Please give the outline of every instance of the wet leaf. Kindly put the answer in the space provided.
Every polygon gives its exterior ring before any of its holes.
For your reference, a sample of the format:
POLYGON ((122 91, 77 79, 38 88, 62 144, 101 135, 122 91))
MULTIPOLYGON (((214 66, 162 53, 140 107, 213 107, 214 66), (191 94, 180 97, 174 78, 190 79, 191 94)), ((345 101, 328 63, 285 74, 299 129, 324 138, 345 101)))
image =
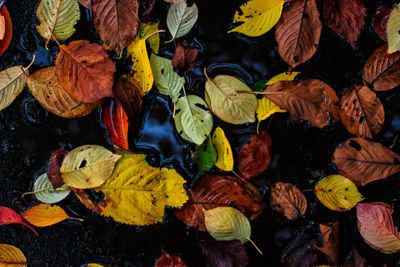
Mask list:
POLYGON ((100 103, 87 104, 78 100, 61 87, 55 74, 55 67, 48 67, 40 70, 31 75, 28 76, 27 83, 32 94, 35 98, 45 109, 58 116, 66 118, 76 118, 85 116, 92 112, 100 103))
POLYGON ((202 231, 206 231, 203 209, 207 210, 221 206, 230 206, 239 210, 247 216, 251 220, 255 219, 261 214, 264 207, 262 203, 262 198, 256 187, 249 183, 244 183, 237 178, 228 176, 205 175, 201 177, 199 182, 193 187, 188 190, 190 201, 181 209, 176 211, 175 214, 179 220, 190 226, 198 229, 202 231))
POLYGON ((228 172, 233 170, 234 161, 233 156, 232 150, 228 139, 226 137, 224 132, 222 128, 218 127, 217 127, 214 132, 213 136, 212 137, 212 141, 214 145, 217 152, 217 160, 215 164, 215 166, 224 171, 228 172))
POLYGON ((237 240, 232 241, 211 241, 204 243, 200 245, 201 251, 210 267, 218 267, 222 266, 227 267, 237 267, 246 266, 248 263, 248 258, 246 250, 242 243, 237 240))
POLYGON ((280 81, 292 81, 301 73, 299 72, 294 71, 290 72, 284 72, 277 75, 276 75, 267 81, 266 85, 269 86, 270 86, 280 81))
POLYGON ((307 229, 307 230, 300 232, 292 242, 283 250, 282 255, 282 261, 284 267, 294 267, 292 266, 301 267, 306 267, 315 266, 317 262, 318 258, 317 250, 316 250, 315 246, 319 244, 319 237, 314 233, 307 229))
MULTIPOLYGON (((6 7, 4 5, 3 7, 0 11, 0 16, 2 16, 4 20, 4 33, 3 37, 0 41, 0 56, 7 50, 10 45, 12 41, 13 35, 13 26, 11 18, 9 13, 6 7)), ((0 109, 1 111, 1 107, 0 109)))
POLYGON ((61 149, 56 149, 51 155, 48 163, 47 172, 48 177, 52 185, 56 188, 60 187, 64 185, 64 182, 61 176, 60 169, 63 161, 65 157, 68 153, 68 151, 61 149))
POLYGON ((363 28, 364 28, 366 17, 366 8, 364 4, 363 0, 354 0, 350 1, 346 0, 324 0, 324 19, 326 24, 333 30, 340 35, 345 38, 348 43, 354 48, 363 28))
POLYGON ((72 191, 65 187, 54 188, 48 177, 46 173, 42 174, 42 175, 38 176, 34 183, 33 189, 35 197, 40 201, 44 203, 48 203, 53 204, 64 200, 70 193, 72 191))
POLYGON ((211 114, 208 109, 206 104, 203 99, 195 95, 186 95, 179 98, 176 103, 176 110, 174 118, 175 124, 177 131, 183 139, 196 144, 201 145, 206 139, 210 134, 213 127, 213 119, 211 114))
POLYGON ((114 166, 121 156, 113 153, 103 147, 96 145, 85 145, 76 148, 67 154, 62 163, 60 171, 63 181, 69 186, 75 188, 84 189, 97 187, 103 184, 111 175, 114 169, 114 166))
POLYGON ((357 211, 358 229, 365 242, 373 248, 387 254, 392 254, 400 251, 400 233, 394 224, 392 214, 393 214, 393 210, 388 204, 380 202, 375 202, 371 203, 362 203, 358 204, 356 209, 357 211))
MULTIPOLYGON (((17 66, 6 69, 0 72, 0 111, 8 107, 16 98, 22 91, 26 83, 26 76, 23 71, 21 66, 17 66)), ((26 74, 29 70, 25 70, 26 74)))
MULTIPOLYGON (((18 213, 13 210, 9 208, 4 206, 0 206, 0 226, 8 225, 13 224, 19 224, 24 226, 28 228, 32 231, 37 235, 39 235, 38 234, 35 229, 31 227, 31 226, 24 222, 22 218, 18 213)), ((1 249, 0 252, 1 254, 1 249)), ((1 256, 0 259, 1 261, 1 256)))
POLYGON ((363 196, 359 192, 355 184, 349 179, 343 176, 339 175, 330 175, 320 180, 315 186, 315 193, 318 199, 323 205, 332 210, 339 211, 346 211, 352 208, 357 205, 357 203, 363 200, 363 196))
POLYGON ((300 121, 305 120, 310 122, 313 126, 321 128, 328 125, 331 119, 336 122, 339 118, 339 109, 338 104, 339 100, 333 88, 327 84, 319 80, 306 80, 308 81, 299 82, 281 81, 270 86, 265 90, 268 98, 282 108, 288 111, 293 121, 300 121))
POLYGON ((164 216, 166 206, 177 208, 182 206, 187 201, 188 197, 183 187, 185 180, 173 169, 151 167, 145 159, 147 155, 135 154, 129 154, 122 157, 110 178, 102 185, 93 190, 104 195, 103 199, 97 202, 93 202, 84 190, 76 191, 77 195, 83 204, 90 209, 102 215, 111 217, 117 222, 133 225, 144 226, 161 222, 164 216))
POLYGON ((28 266, 28 263, 26 258, 22 251, 18 248, 14 246, 6 244, 0 244, 0 266, 7 267, 24 267, 28 266))
POLYGON ((185 263, 181 257, 175 255, 171 255, 165 252, 163 252, 157 261, 154 267, 187 267, 186 263, 185 263))
POLYGON ((277 23, 275 38, 278 44, 279 54, 285 62, 293 68, 307 61, 314 55, 317 50, 317 46, 319 43, 322 26, 319 16, 319 12, 315 0, 292 0, 289 5, 288 8, 283 11, 282 19, 277 23))
POLYGON ((38 227, 44 227, 51 226, 58 223, 70 218, 68 214, 59 206, 48 204, 39 204, 23 212, 21 216, 31 224, 38 227))
POLYGON ((204 173, 207 171, 212 169, 217 160, 217 152, 212 141, 212 140, 211 136, 208 136, 202 145, 198 147, 197 151, 198 163, 198 169, 199 173, 204 173))
POLYGON ((41 0, 36 11, 36 15, 39 21, 39 25, 36 26, 36 30, 43 38, 47 40, 51 39, 55 39, 59 41, 63 41, 67 39, 72 36, 75 32, 75 26, 80 18, 80 14, 79 5, 77 0, 41 0))
POLYGON ((76 40, 67 45, 61 45, 60 50, 55 63, 55 72, 61 86, 61 87, 78 100, 87 103, 94 103, 105 97, 112 97, 113 95, 112 91, 114 76, 116 70, 114 64, 102 47, 96 44, 92 44, 85 40, 76 40))
POLYGON ((284 3, 284 0, 272 0, 268 1, 262 0, 249 0, 240 7, 240 11, 235 12, 233 23, 241 23, 240 25, 227 32, 238 32, 244 34, 248 36, 254 37, 262 35, 272 29, 278 21, 281 16, 284 3))
POLYGON ((157 22, 149 22, 147 23, 141 23, 139 28, 138 37, 142 39, 145 39, 151 49, 154 53, 158 54, 160 46, 160 36, 158 32, 159 30, 159 23, 157 22), (149 37, 147 38, 144 37, 149 37))
POLYGON ((198 18, 198 9, 195 3, 188 7, 186 1, 181 1, 183 2, 178 2, 170 6, 167 17, 167 25, 173 40, 177 38, 181 37, 185 35, 192 29, 198 18))
POLYGON ((371 182, 384 179, 400 171, 400 155, 399 155, 383 146, 382 144, 361 138, 353 138, 346 141, 336 148, 333 156, 333 160, 337 168, 338 173, 344 175, 353 181, 356 185, 365 185, 371 182))
POLYGON ((386 32, 387 24, 389 18, 390 12, 391 14, 392 9, 384 6, 380 6, 376 11, 374 19, 374 30, 377 35, 384 41, 387 41, 387 36, 386 32))
POLYGON ((129 125, 128 121, 128 117, 122 105, 118 100, 108 102, 103 108, 102 111, 102 121, 105 125, 108 132, 108 136, 113 143, 117 146, 126 150, 130 149, 129 148, 128 139, 128 127, 129 125))
POLYGON ((387 33, 388 49, 389 54, 397 52, 395 51, 400 51, 400 4, 397 4, 393 9, 390 14, 389 17, 387 24, 387 33))
POLYGON ((319 225, 321 233, 323 239, 323 243, 322 247, 316 246, 316 248, 327 256, 331 263, 335 264, 336 265, 338 264, 339 256, 339 223, 337 222, 335 223, 325 224, 321 224, 319 225))
POLYGON ((305 197, 301 191, 295 186, 289 183, 277 182, 271 188, 271 202, 274 209, 290 220, 295 220, 299 218, 304 215, 307 209, 307 201, 305 197))
POLYGON ((271 100, 264 96, 263 98, 257 100, 257 110, 256 108, 257 117, 258 121, 262 121, 265 120, 272 115, 276 113, 283 113, 287 112, 286 110, 282 109, 274 103, 271 100))
POLYGON ((363 71, 363 79, 369 84, 371 88, 377 91, 385 91, 393 89, 399 85, 400 85, 400 51, 392 54, 387 54, 387 46, 383 45, 374 51, 365 63, 363 71))
POLYGON ((119 54, 124 48, 128 46, 135 37, 139 29, 139 20, 138 16, 139 8, 139 0, 92 0, 92 7, 95 27, 99 34, 101 39, 111 47, 119 54))
POLYGON ((196 47, 192 46, 187 47, 185 46, 183 41, 179 40, 172 59, 172 63, 174 70, 178 70, 179 73, 186 73, 195 69, 196 64, 198 60, 199 52, 196 47))
POLYGON ((362 137, 371 138, 381 131, 385 117, 385 113, 383 105, 375 93, 366 86, 361 86, 355 85, 353 90, 347 90, 341 100, 340 119, 350 133, 362 137))
POLYGON ((213 113, 215 115, 223 121, 233 124, 241 124, 255 121, 255 114, 257 106, 257 98, 252 94, 242 92, 251 92, 251 90, 248 86, 238 79, 232 76, 224 75, 219 75, 214 78, 210 78, 206 74, 207 80, 205 87, 205 99, 208 106, 213 113))

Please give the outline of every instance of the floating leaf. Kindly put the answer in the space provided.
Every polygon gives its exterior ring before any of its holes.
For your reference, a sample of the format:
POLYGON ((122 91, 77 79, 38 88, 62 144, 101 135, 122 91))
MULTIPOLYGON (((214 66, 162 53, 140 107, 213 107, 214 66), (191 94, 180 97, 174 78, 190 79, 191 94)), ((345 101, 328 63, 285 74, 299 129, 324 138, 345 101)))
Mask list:
POLYGON ((353 138, 347 140, 338 147, 336 149, 333 156, 333 160, 337 168, 338 173, 344 175, 353 181, 356 185, 365 185, 371 182, 384 179, 400 171, 400 155, 388 149, 381 144, 361 138, 353 138))
POLYGON ((323 239, 323 246, 321 247, 316 246, 316 248, 327 256, 331 263, 338 264, 339 256, 339 224, 337 221, 336 223, 332 223, 325 225, 326 224, 321 224, 319 225, 321 234, 323 239))
POLYGON ((295 186, 289 183, 277 182, 271 188, 271 202, 274 209, 290 220, 295 220, 299 218, 305 214, 307 207, 307 201, 305 197, 301 191, 295 186))
POLYGON ((388 53, 391 54, 397 51, 400 51, 400 4, 397 4, 393 9, 390 14, 387 24, 387 31, 388 49, 388 53))
POLYGON ((183 36, 187 34, 192 28, 196 22, 198 18, 198 9, 195 3, 192 4, 192 6, 188 7, 186 1, 182 1, 174 4, 170 7, 168 12, 167 19, 167 25, 170 32, 172 36, 172 40, 183 36))
POLYGON ((173 255, 171 255, 165 252, 164 251, 158 259, 154 267, 187 267, 186 263, 185 263, 181 257, 173 255))
POLYGON ((172 59, 172 64, 174 69, 179 71, 181 73, 186 73, 189 71, 193 71, 198 60, 199 52, 196 47, 192 46, 187 47, 185 46, 183 41, 179 40, 172 59))
POLYGON ((118 54, 134 39, 139 29, 139 20, 138 16, 139 8, 139 0, 120 0, 116 1, 102 0, 92 0, 92 7, 94 20, 94 24, 100 36, 100 38, 113 48, 118 54))
POLYGON ((110 102, 102 108, 102 121, 105 125, 108 132, 108 136, 113 143, 117 146, 127 150, 129 149, 128 138, 128 117, 122 105, 118 100, 110 101, 110 102))
POLYGON ((45 109, 58 116, 66 118, 75 118, 87 115, 95 109, 100 103, 87 104, 80 101, 73 97, 65 90, 61 87, 55 74, 55 67, 48 67, 40 70, 31 75, 28 76, 27 83, 32 94, 35 98, 45 109))
POLYGON ((384 41, 386 42, 387 40, 387 36, 386 32, 387 24, 389 18, 390 12, 391 14, 392 9, 384 6, 380 6, 376 11, 374 19, 374 30, 377 35, 384 41))
POLYGON ((194 143, 198 145, 202 144, 210 134, 213 127, 213 119, 211 114, 208 109, 206 104, 203 99, 195 95, 191 95, 187 96, 186 95, 179 98, 176 103, 176 112, 174 118, 176 128, 181 137, 186 140, 194 143))
POLYGON ((293 68, 307 61, 314 55, 317 50, 317 46, 319 43, 322 27, 319 17, 319 12, 315 0, 292 0, 287 9, 284 10, 282 17, 277 24, 275 38, 278 44, 279 53, 283 60, 293 68))
POLYGON ((53 187, 57 188, 62 186, 64 185, 64 181, 62 179, 60 171, 61 166, 63 161, 65 157, 68 153, 68 151, 61 149, 56 149, 51 155, 48 164, 47 172, 48 178, 53 186, 53 187))
POLYGON ((233 124, 241 124, 255 121, 255 114, 257 106, 257 100, 254 95, 246 92, 251 92, 251 90, 248 86, 238 79, 234 77, 226 75, 219 75, 214 78, 209 78, 206 73, 207 81, 205 87, 205 99, 208 106, 213 113, 215 115, 223 121, 233 124))
POLYGON ((358 225, 358 229, 365 242, 373 248, 387 254, 392 254, 400 251, 400 233, 394 224, 393 219, 393 209, 388 204, 380 202, 375 202, 371 203, 361 203, 356 206, 358 225))
POLYGON ((214 145, 217 152, 217 160, 215 164, 219 169, 226 171, 232 171, 233 169, 234 162, 232 150, 229 141, 226 137, 224 132, 222 128, 218 127, 217 127, 214 132, 212 139, 212 141, 214 145))
POLYGON ((76 188, 84 189, 97 187, 103 184, 111 175, 114 169, 115 164, 121 156, 117 155, 102 147, 97 145, 85 145, 76 148, 67 154, 63 161, 60 171, 65 184, 71 187, 76 188))
POLYGON ((267 1, 263 0, 249 0, 240 7, 240 11, 236 11, 233 22, 238 23, 236 22, 243 23, 228 32, 239 32, 244 34, 248 36, 254 37, 262 35, 269 31, 278 21, 281 16, 284 3, 284 0, 271 0, 267 1))
POLYGON ((14 246, 6 244, 0 244, 0 266, 7 267, 27 267, 28 265, 26 257, 20 249, 14 246))
POLYGON ((315 193, 320 202, 329 209, 337 211, 344 211, 349 210, 355 206, 359 202, 364 199, 357 189, 356 185, 349 179, 343 176, 339 175, 331 175, 324 178, 317 183, 315 187, 315 193))
POLYGON ((93 190, 104 195, 103 199, 94 203, 84 190, 76 191, 78 197, 85 206, 94 211, 104 216, 111 216, 115 221, 132 225, 137 225, 141 226, 153 224, 160 222, 164 216, 166 206, 179 208, 186 202, 188 198, 183 187, 185 180, 173 169, 151 167, 145 159, 146 155, 136 154, 129 154, 122 157, 110 178, 102 185, 93 190))
POLYGON ((210 267, 214 267, 225 266, 229 267, 240 266, 246 266, 248 263, 248 258, 246 250, 243 244, 237 240, 232 241, 210 241, 206 243, 200 245, 201 251, 210 267))
POLYGON ((212 169, 214 165, 217 160, 217 153, 215 148, 212 142, 212 140, 211 136, 208 136, 202 145, 198 147, 197 151, 198 163, 198 169, 199 173, 204 173, 207 171, 212 169))
POLYGON ((31 224, 38 227, 44 227, 51 226, 58 223, 70 218, 68 214, 59 206, 48 204, 41 203, 23 212, 21 216, 31 224))
MULTIPOLYGON (((0 206, 0 226, 4 225, 15 224, 19 224, 24 226, 28 228, 32 231, 33 231, 37 236, 38 234, 34 228, 33 228, 29 225, 25 223, 19 214, 13 210, 9 208, 4 206, 0 206)), ((0 252, 1 254, 1 249, 0 252)), ((1 261, 1 256, 0 259, 1 261)))
POLYGON ((341 100, 340 119, 349 132, 362 137, 371 138, 381 131, 385 117, 385 113, 383 105, 375 93, 366 86, 359 86, 355 85, 353 90, 347 90, 341 100))
POLYGON ((61 201, 67 197, 70 193, 71 192, 68 188, 64 187, 57 188, 55 189, 49 179, 46 173, 42 174, 42 175, 38 176, 34 183, 33 189, 35 197, 41 202, 53 204, 61 201))
POLYGON ((6 69, 0 72, 0 111, 8 107, 16 98, 22 91, 26 83, 26 76, 24 72, 25 70, 26 74, 28 70, 23 68, 22 66, 17 66, 6 69))
POLYGON ((79 5, 77 0, 41 0, 36 11, 36 15, 39 21, 39 25, 36 26, 36 30, 43 38, 47 40, 51 39, 55 39, 59 41, 63 41, 67 39, 73 35, 76 31, 75 26, 80 18, 80 14, 79 5))
POLYGON ((114 64, 102 47, 96 44, 92 44, 85 40, 78 40, 66 45, 61 45, 60 50, 55 63, 55 72, 61 86, 61 87, 78 100, 87 103, 94 103, 105 97, 112 97, 113 95, 112 91, 114 76, 116 70, 114 64))

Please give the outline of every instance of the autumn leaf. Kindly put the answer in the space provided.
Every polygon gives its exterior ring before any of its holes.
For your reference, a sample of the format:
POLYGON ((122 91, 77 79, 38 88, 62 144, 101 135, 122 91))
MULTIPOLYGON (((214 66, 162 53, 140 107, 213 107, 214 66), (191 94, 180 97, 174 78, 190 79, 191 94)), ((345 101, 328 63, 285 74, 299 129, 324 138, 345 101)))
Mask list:
POLYGON ((233 170, 234 161, 233 156, 232 150, 228 139, 226 137, 224 132, 222 128, 218 127, 217 127, 214 132, 214 133, 212 137, 212 141, 217 152, 217 160, 215 164, 215 166, 224 171, 228 172, 233 170))
POLYGON ((367 261, 359 252, 353 245, 352 251, 351 253, 351 257, 347 258, 345 261, 343 266, 346 267, 372 267, 367 261))
POLYGON ((392 254, 400 251, 400 233, 394 224, 392 214, 393 214, 393 210, 388 204, 380 202, 375 202, 371 203, 362 203, 358 204, 356 209, 357 211, 358 229, 365 242, 373 248, 387 254, 392 254))
POLYGON ((48 163, 47 172, 48 177, 52 185, 56 188, 60 187, 64 185, 64 181, 62 179, 60 171, 61 166, 63 161, 65 157, 68 153, 69 151, 64 150, 60 148, 54 151, 51 155, 48 163))
POLYGON ((330 261, 332 263, 336 265, 338 264, 339 256, 339 222, 334 222, 336 223, 323 224, 319 224, 321 235, 322 235, 323 243, 322 247, 316 246, 316 250, 317 249, 326 255, 330 261))
POLYGON ((386 32, 387 24, 389 18, 390 12, 391 14, 392 9, 384 6, 380 6, 376 11, 374 18, 374 30, 377 35, 384 41, 386 42, 387 40, 387 36, 386 32))
POLYGON ((293 81, 300 73, 301 72, 292 71, 290 72, 284 72, 276 75, 271 78, 266 82, 266 86, 270 86, 280 81, 293 81))
POLYGON ((140 39, 145 39, 151 49, 154 53, 158 54, 160 46, 160 36, 159 23, 157 22, 149 22, 147 23, 141 23, 139 29, 139 31, 137 37, 142 38, 140 39))
POLYGON ((163 219, 166 206, 177 208, 181 207, 187 200, 188 198, 183 187, 185 180, 173 169, 151 167, 145 159, 146 155, 136 154, 127 154, 122 157, 110 178, 100 186, 93 189, 104 196, 99 202, 93 202, 85 191, 82 190, 76 191, 77 196, 86 207, 102 215, 111 217, 117 222, 142 226, 158 223, 163 219))
POLYGON ((122 105, 118 100, 108 102, 103 108, 102 111, 102 121, 105 125, 107 129, 108 136, 113 143, 117 146, 127 150, 129 149, 128 138, 128 117, 122 105))
POLYGON ((197 151, 198 165, 198 170, 200 174, 204 173, 207 171, 212 169, 217 160, 217 153, 214 144, 213 145, 211 136, 208 136, 202 145, 198 147, 197 151))
MULTIPOLYGON (((0 206, 0 226, 8 225, 13 224, 19 224, 24 226, 28 228, 37 235, 39 235, 38 234, 35 229, 31 227, 31 226, 24 222, 22 218, 18 213, 13 210, 9 208, 4 206, 0 206)), ((1 249, 0 252, 1 254, 1 249)), ((0 259, 1 261, 1 256, 0 259)))
POLYGON ((31 224, 38 227, 45 227, 50 226, 59 223, 71 217, 59 206, 48 204, 39 204, 23 212, 21 216, 31 224))
POLYGON ((339 118, 339 109, 338 104, 339 100, 335 92, 332 87, 322 81, 314 79, 300 82, 281 81, 270 86, 265 90, 266 96, 280 107, 288 111, 293 121, 300 121, 305 120, 310 122, 313 126, 321 128, 328 125, 331 119, 336 122, 339 118))
POLYGON ((400 156, 379 143, 360 138, 352 138, 339 145, 336 149, 333 156, 333 161, 337 168, 338 173, 350 178, 356 185, 365 185, 371 182, 384 179, 400 171, 400 156))
POLYGON ((282 255, 282 261, 284 267, 294 267, 292 266, 304 267, 315 266, 317 262, 318 258, 317 249, 314 247, 319 244, 319 236, 314 233, 311 229, 306 228, 306 229, 296 235, 295 239, 283 250, 282 255))
POLYGON ((204 243, 200 245, 201 251, 206 260, 210 267, 218 267, 222 266, 233 267, 246 266, 248 263, 248 258, 246 250, 242 243, 237 240, 232 241, 211 241, 204 243))
POLYGON ((391 54, 400 51, 400 4, 397 4, 393 9, 390 14, 389 17, 387 24, 387 33, 388 49, 388 53, 391 54))
POLYGON ((349 44, 354 48, 363 28, 365 24, 366 16, 366 9, 363 0, 354 0, 350 1, 346 0, 324 0, 324 18, 327 25, 333 30, 340 35, 344 37, 349 44))
POLYGON ((78 100, 87 103, 94 103, 105 97, 113 97, 112 87, 113 87, 114 74, 116 70, 114 64, 102 47, 96 44, 92 44, 85 40, 76 40, 67 45, 61 45, 60 50, 55 63, 55 72, 61 87, 78 100))
POLYGON ((92 7, 94 20, 94 24, 102 40, 113 48, 119 54, 133 40, 137 33, 139 28, 139 20, 138 16, 139 8, 139 0, 92 0, 92 7))
POLYGON ((366 86, 361 86, 355 85, 353 90, 347 90, 341 100, 340 119, 349 132, 361 137, 371 138, 375 135, 379 133, 383 125, 385 117, 385 113, 383 105, 375 93, 366 86))
POLYGON ((314 55, 317 50, 317 46, 319 43, 322 26, 319 16, 319 12, 315 0, 292 0, 289 5, 288 8, 283 11, 282 17, 278 23, 276 29, 275 38, 278 44, 279 53, 284 61, 293 68, 307 61, 314 55))
POLYGON ((204 216, 203 209, 208 210, 220 206, 229 206, 234 207, 242 212, 251 220, 255 219, 261 214, 264 207, 262 203, 262 198, 256 187, 249 183, 244 183, 235 177, 225 176, 206 175, 201 177, 199 182, 193 187, 188 190, 190 201, 181 209, 176 211, 175 214, 179 220, 190 226, 198 229, 202 231, 206 231, 204 223, 204 216))
POLYGON ((199 52, 196 47, 192 46, 186 47, 183 41, 182 40, 178 40, 176 48, 172 59, 172 63, 174 70, 178 70, 179 73, 186 73, 195 69, 196 64, 198 60, 199 52))
POLYGON ((28 263, 26 258, 22 251, 18 248, 14 246, 6 244, 0 244, 0 266, 7 267, 27 267, 28 263))
POLYGON ((175 255, 171 255, 165 252, 164 251, 158 259, 154 267, 187 267, 186 263, 185 263, 181 257, 175 255))
POLYGON ((233 23, 241 23, 240 25, 227 32, 237 32, 242 33, 248 36, 254 37, 262 35, 272 29, 278 21, 281 16, 284 4, 284 0, 272 0, 268 1, 260 0, 249 0, 241 6, 240 5, 240 10, 235 13, 233 23))
MULTIPOLYGON (((4 33, 3 37, 0 41, 0 56, 7 50, 10 45, 12 41, 13 35, 13 26, 11 18, 7 8, 4 6, 3 6, 0 11, 0 17, 1 15, 4 19, 4 33)), ((1 88, 0 90, 1 92, 1 88)), ((1 111, 1 107, 0 109, 1 111)))
POLYGON ((359 192, 355 184, 349 179, 343 176, 339 175, 331 175, 324 178, 318 182, 315 186, 315 193, 318 199, 323 205, 332 210, 337 211, 346 211, 352 208, 357 205, 357 203, 363 200, 363 196, 359 192))
POLYGON ((26 83, 26 73, 28 73, 28 69, 21 66, 16 66, 7 69, 0 72, 0 111, 8 107, 16 98, 22 91, 26 83))
POLYGON ((44 203, 48 203, 53 204, 59 202, 63 200, 70 194, 71 190, 64 186, 58 188, 54 188, 47 175, 47 173, 38 176, 35 181, 34 184, 33 189, 35 197, 40 201, 44 203))
POLYGON ((177 38, 181 37, 185 35, 192 29, 198 18, 198 8, 194 2, 189 8, 185 0, 181 2, 177 2, 170 6, 167 16, 167 25, 169 30, 172 37, 171 41, 177 38))
POLYGON ((272 206, 276 211, 280 213, 288 219, 291 220, 295 220, 299 218, 305 214, 307 207, 307 201, 305 197, 301 191, 295 186, 289 183, 278 182, 273 184, 271 188, 271 200, 272 206))

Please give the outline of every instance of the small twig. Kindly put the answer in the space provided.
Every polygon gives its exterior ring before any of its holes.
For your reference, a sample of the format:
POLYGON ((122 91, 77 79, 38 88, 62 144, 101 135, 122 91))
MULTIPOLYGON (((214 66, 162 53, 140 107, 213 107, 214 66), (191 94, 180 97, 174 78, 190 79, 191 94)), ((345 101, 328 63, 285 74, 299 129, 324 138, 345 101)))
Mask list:
POLYGON ((35 61, 36 57, 34 54, 30 63, 27 67, 21 67, 22 72, 27 76, 29 76, 29 73, 27 73, 27 70, 32 66, 35 61))
POLYGON ((315 190, 313 189, 307 189, 303 190, 300 191, 304 192, 311 192, 315 190))
POLYGON ((251 239, 249 239, 250 242, 261 255, 263 255, 263 253, 251 239))
POLYGON ((397 134, 394 139, 393 142, 389 147, 390 149, 394 149, 393 148, 396 144, 398 140, 399 135, 397 134))
POLYGON ((240 93, 247 94, 262 95, 272 95, 281 94, 285 94, 285 92, 262 92, 250 91, 240 90, 235 92, 240 93))
POLYGON ((151 37, 158 33, 162 33, 167 31, 164 30, 158 30, 156 31, 145 36, 146 37, 141 38, 142 40, 146 40, 151 37))

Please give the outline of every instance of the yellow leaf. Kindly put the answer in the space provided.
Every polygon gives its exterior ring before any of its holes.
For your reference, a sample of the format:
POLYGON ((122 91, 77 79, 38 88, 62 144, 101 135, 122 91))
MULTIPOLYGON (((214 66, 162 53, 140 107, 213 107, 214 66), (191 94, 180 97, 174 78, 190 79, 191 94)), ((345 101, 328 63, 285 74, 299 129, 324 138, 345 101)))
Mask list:
POLYGON ((86 264, 80 267, 104 267, 104 266, 99 264, 93 263, 90 263, 86 264))
POLYGON ((272 85, 280 81, 293 81, 298 74, 300 74, 300 72, 296 72, 294 71, 292 72, 287 72, 281 73, 275 76, 268 80, 269 81, 265 84, 268 86, 272 85))
POLYGON ((256 112, 258 121, 261 121, 266 119, 270 116, 275 113, 282 113, 287 112, 286 110, 282 109, 271 101, 271 100, 264 96, 262 99, 258 99, 258 103, 256 112))
POLYGON ((217 127, 213 135, 212 140, 213 143, 217 152, 217 160, 215 164, 219 169, 226 171, 232 171, 233 169, 234 162, 232 150, 229 142, 225 135, 225 134, 222 128, 218 127, 217 127))
POLYGON ((348 210, 352 208, 359 202, 363 200, 363 196, 359 192, 356 186, 352 181, 345 177, 340 175, 332 175, 322 179, 316 184, 315 189, 315 193, 320 202, 329 209, 337 211, 344 211, 348 210))
POLYGON ((400 50, 400 4, 397 4, 392 11, 389 17, 387 25, 388 49, 388 53, 390 54, 400 50))
POLYGON ((20 249, 14 246, 6 244, 0 244, 0 267, 25 267, 27 266, 27 262, 26 258, 23 253, 20 249))
POLYGON ((31 208, 22 213, 21 216, 31 224, 38 227, 45 227, 53 225, 63 221, 71 217, 59 206, 53 206, 49 204, 42 203, 31 208))
POLYGON ((158 54, 160 45, 160 37, 159 33, 155 34, 152 33, 158 32, 159 28, 159 23, 157 22, 149 22, 147 23, 141 23, 139 28, 138 35, 140 38, 145 39, 154 53, 158 54), (151 36, 149 37, 146 39, 146 36, 151 36))
POLYGON ((114 169, 115 164, 121 156, 113 153, 103 147, 96 145, 84 145, 76 148, 67 154, 62 163, 60 171, 64 183, 73 188, 85 189, 97 187, 104 183, 111 175, 114 169))
POLYGON ((240 7, 240 11, 235 12, 233 23, 242 22, 242 24, 227 32, 237 32, 253 37, 259 36, 269 31, 278 22, 283 10, 284 0, 250 0, 244 4, 240 7))
POLYGON ((122 157, 110 178, 102 185, 94 189, 97 192, 101 192, 104 198, 96 203, 92 202, 86 192, 82 190, 78 190, 75 192, 80 200, 89 208, 104 216, 112 217, 115 221, 132 225, 144 226, 160 222, 164 216, 166 206, 177 208, 181 207, 188 199, 185 189, 183 187, 185 180, 173 169, 151 167, 146 160, 146 155, 138 154, 127 154, 122 157))

